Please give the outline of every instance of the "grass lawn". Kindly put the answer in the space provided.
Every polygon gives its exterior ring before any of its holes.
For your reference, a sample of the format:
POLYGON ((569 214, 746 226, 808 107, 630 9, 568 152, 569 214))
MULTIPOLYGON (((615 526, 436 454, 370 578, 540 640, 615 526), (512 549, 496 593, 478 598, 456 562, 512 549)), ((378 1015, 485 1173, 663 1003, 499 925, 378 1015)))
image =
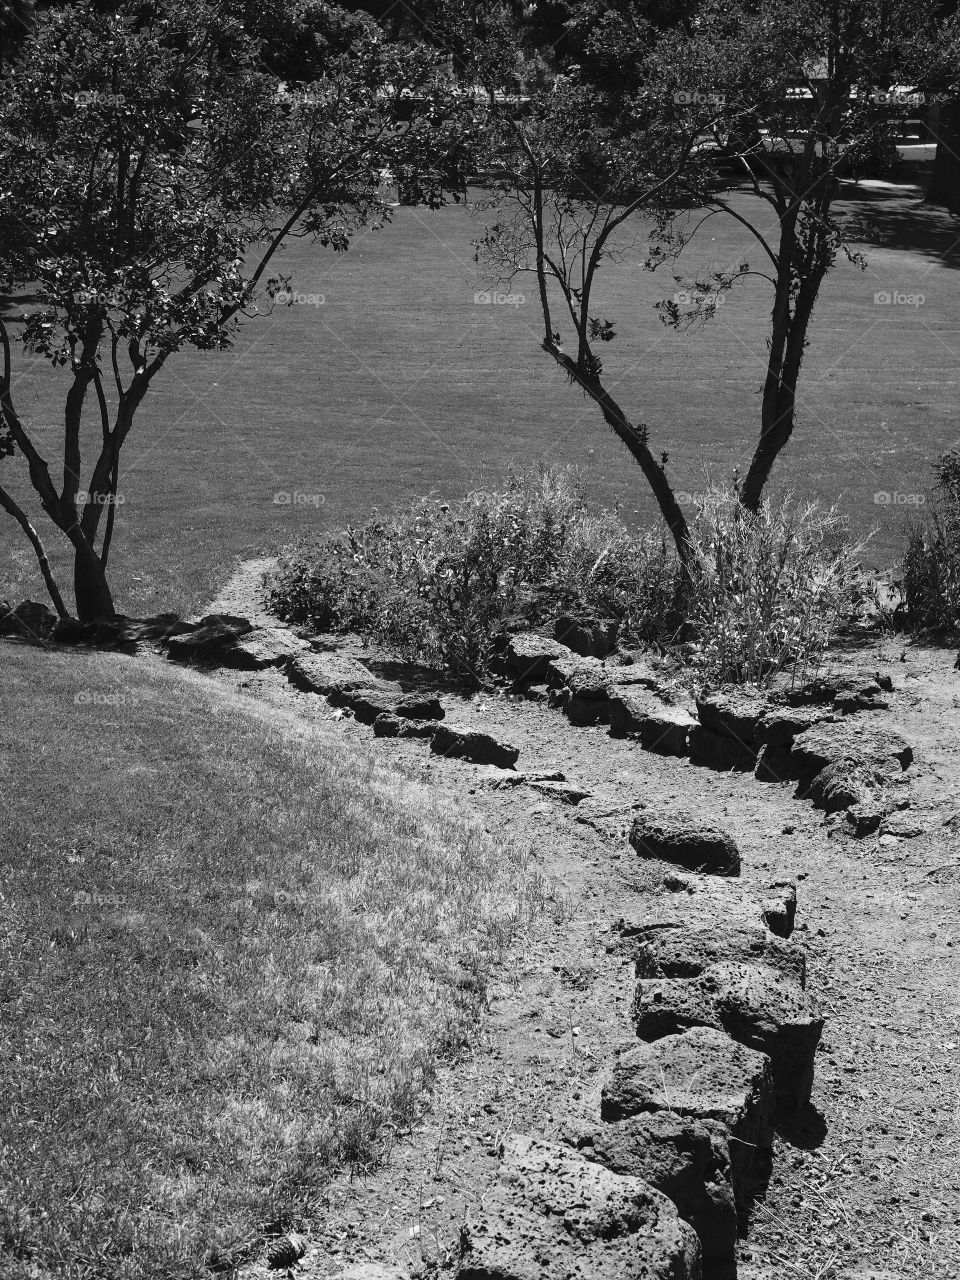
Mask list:
MULTIPOLYGON (((346 256, 297 243, 281 261, 300 293, 323 295, 323 305, 298 305, 248 323, 231 354, 187 354, 171 362, 145 405, 124 456, 114 569, 119 606, 129 611, 200 604, 236 557, 274 548, 319 521, 338 525, 433 488, 459 494, 485 469, 488 479, 534 460, 576 463, 586 468, 592 495, 643 521, 655 514, 638 472, 598 417, 540 351, 533 298, 519 306, 479 305, 471 242, 483 219, 456 206, 439 213, 401 208, 392 227, 360 236, 346 256), (278 493, 294 495, 287 505, 273 501, 278 493)), ((874 559, 887 564, 896 556, 905 505, 876 505, 874 493, 915 494, 926 488, 934 456, 959 439, 956 415, 960 337, 957 224, 945 214, 919 207, 917 194, 862 189, 847 209, 863 223, 869 269, 840 265, 824 287, 805 364, 799 431, 778 467, 777 480, 842 506, 860 530, 880 525, 874 559), (923 305, 877 305, 877 291, 924 295, 923 305)), ((624 337, 603 352, 610 381, 626 409, 649 425, 655 445, 668 450, 678 490, 692 494, 703 488, 705 469, 724 477, 747 460, 756 436, 769 300, 766 283, 752 279, 728 299, 715 321, 701 332, 677 334, 662 327, 652 303, 676 288, 667 272, 644 272, 642 245, 607 272, 601 304, 624 337)), ((0 594, 43 596, 31 551, 9 518, 0 522, 0 594)), ((760 258, 760 251, 733 219, 714 217, 691 249, 690 266, 760 258)), ((60 421, 63 401, 52 393, 62 377, 39 365, 22 367, 14 391, 31 426, 60 421)))
POLYGON ((541 891, 517 852, 498 848, 445 798, 275 713, 215 694, 199 676, 120 656, 45 653, 4 643, 0 692, 0 780, 5 798, 0 848, 0 1267, 4 1280, 43 1276, 175 1280, 197 1274, 204 1256, 239 1257, 270 1229, 307 1222, 326 1176, 334 1167, 371 1165, 418 1114, 437 1063, 468 1041, 483 1003, 485 975, 541 891))

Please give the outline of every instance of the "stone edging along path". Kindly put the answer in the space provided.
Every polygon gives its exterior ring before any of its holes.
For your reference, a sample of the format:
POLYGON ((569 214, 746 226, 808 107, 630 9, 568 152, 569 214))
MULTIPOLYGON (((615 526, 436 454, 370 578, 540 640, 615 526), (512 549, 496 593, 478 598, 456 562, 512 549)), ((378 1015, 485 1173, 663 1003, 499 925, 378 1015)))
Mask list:
MULTIPOLYGON (((757 898, 739 889, 740 853, 730 834, 679 807, 635 813, 628 840, 638 854, 679 868, 665 877, 670 906, 614 922, 612 946, 632 962, 636 978, 631 1013, 634 1046, 616 1056, 602 1089, 598 1115, 571 1123, 561 1142, 517 1134, 505 1141, 499 1183, 464 1229, 457 1275, 463 1280, 653 1277, 734 1277, 736 1240, 748 1230, 751 1207, 771 1176, 774 1127, 802 1117, 809 1104, 823 1019, 806 987, 805 954, 790 940, 796 906, 795 884, 779 881, 757 898)), ((897 814, 912 750, 900 734, 876 729, 862 712, 886 708, 893 682, 861 678, 819 683, 769 698, 739 694, 703 698, 691 716, 645 662, 609 665, 541 636, 526 634, 511 638, 504 657, 515 691, 563 710, 573 725, 609 724, 613 734, 635 738, 645 748, 723 769, 753 769, 758 779, 795 779, 800 793, 829 812, 841 812, 855 835, 875 831, 897 814)), ((432 752, 514 772, 520 750, 493 732, 447 724, 441 696, 383 677, 347 651, 319 647, 282 628, 254 628, 243 618, 212 614, 164 641, 170 657, 250 670, 281 667, 292 685, 348 710, 379 737, 430 739, 432 752)), ((543 794, 576 806, 588 795, 563 778, 530 775, 522 780, 543 794)))
MULTIPOLYGON (((805 953, 790 940, 796 903, 795 887, 783 881, 751 895, 737 884, 740 854, 735 841, 718 825, 677 807, 620 806, 629 821, 629 843, 639 856, 675 866, 662 878, 666 893, 612 923, 610 946, 632 963, 635 975, 629 1048, 613 1057, 594 1115, 573 1120, 559 1140, 517 1135, 505 1141, 498 1185, 468 1221, 458 1263, 461 1280, 538 1276, 714 1276, 733 1275, 736 1238, 748 1228, 751 1205, 770 1176, 773 1128, 801 1115, 808 1103, 822 1020, 806 988, 805 953)), ((889 680, 854 679, 806 689, 800 699, 710 698, 690 712, 646 663, 603 663, 536 636, 517 636, 505 655, 516 693, 561 709, 573 725, 604 725, 650 749, 726 769, 751 767, 761 780, 779 767, 813 803, 838 815, 851 834, 897 828, 909 776, 910 748, 899 735, 876 727, 870 714, 893 697, 889 680)), ((170 657, 248 671, 278 668, 294 686, 348 710, 380 738, 425 737, 434 753, 494 766, 506 785, 520 784, 571 809, 599 831, 609 815, 563 775, 517 771, 519 752, 494 726, 446 724, 444 699, 429 689, 386 678, 343 647, 322 649, 281 627, 253 627, 246 619, 220 615, 174 627, 163 642, 170 657)))

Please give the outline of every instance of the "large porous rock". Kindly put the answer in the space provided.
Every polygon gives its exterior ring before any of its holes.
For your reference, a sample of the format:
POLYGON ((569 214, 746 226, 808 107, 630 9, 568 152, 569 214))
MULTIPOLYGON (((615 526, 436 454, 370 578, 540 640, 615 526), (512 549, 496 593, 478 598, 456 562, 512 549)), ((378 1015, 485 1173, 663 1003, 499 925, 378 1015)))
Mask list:
POLYGON ((700 1239, 704 1261, 711 1275, 733 1274, 737 1233, 737 1216, 731 1176, 727 1130, 720 1122, 683 1117, 669 1110, 636 1115, 617 1123, 583 1126, 573 1139, 583 1155, 619 1175, 640 1178, 670 1198, 682 1219, 692 1226, 700 1239))
POLYGON ((554 633, 555 639, 579 655, 603 659, 615 649, 620 625, 614 621, 585 617, 579 618, 564 614, 555 622, 554 633))
POLYGON ((612 685, 610 695, 610 722, 612 735, 638 738, 644 749, 662 754, 683 757, 688 754, 688 736, 697 723, 685 709, 665 703, 646 688, 633 686, 612 685))
POLYGON ((603 666, 581 663, 570 672, 561 695, 557 700, 572 723, 579 726, 610 722, 611 712, 607 674, 603 666))
POLYGON ((445 710, 438 695, 434 692, 406 692, 397 702, 395 706, 395 714, 408 720, 434 721, 443 719, 445 715, 445 710))
POLYGON ((458 1280, 700 1280, 701 1250, 693 1229, 680 1219, 671 1200, 638 1178, 619 1176, 563 1146, 524 1136, 507 1138, 498 1184, 468 1220, 462 1232, 458 1280))
POLYGON ((341 702, 352 710, 356 719, 363 723, 374 724, 380 715, 391 715, 410 720, 436 721, 444 717, 444 710, 436 695, 403 694, 398 686, 380 680, 377 685, 353 689, 343 690, 341 702))
POLYGON ((374 735, 378 737, 407 739, 414 738, 432 738, 438 727, 437 721, 407 719, 390 712, 384 712, 377 716, 373 722, 374 735))
POLYGON ((582 696, 592 696, 598 699, 606 698, 609 677, 607 668, 598 659, 584 658, 566 651, 563 656, 552 658, 547 665, 546 678, 549 685, 552 689, 568 688, 575 677, 578 693, 582 696), (596 691, 590 694, 591 683, 596 691))
POLYGON ((241 670, 259 670, 283 665, 296 655, 310 651, 310 645, 287 629, 279 627, 254 628, 223 647, 219 657, 220 665, 241 670))
POLYGON ((674 863, 690 870, 725 876, 740 875, 740 855, 735 841, 728 833, 683 811, 666 812, 645 810, 640 812, 633 821, 629 839, 632 846, 640 855, 674 863))
POLYGON ((612 660, 607 666, 607 673, 611 694, 622 691, 629 692, 641 688, 657 693, 661 692, 662 680, 645 654, 636 654, 621 654, 617 661, 612 660))
POLYGON ((810 997, 792 979, 786 979, 764 966, 722 961, 707 967, 697 978, 671 979, 640 979, 637 984, 633 1008, 634 1024, 642 1039, 655 1040, 699 1025, 723 1031, 743 1045, 766 1054, 770 1059, 777 1099, 787 1109, 802 1106, 809 1102, 813 1082, 815 1055, 824 1023, 810 997))
POLYGON ((790 706, 826 706, 839 711, 885 709, 887 705, 884 695, 893 692, 893 680, 889 674, 859 672, 853 673, 821 675, 800 685, 783 684, 777 695, 778 701, 790 706))
POLYGON ((860 718, 847 718, 837 721, 825 722, 808 729, 795 738, 791 752, 801 783, 809 783, 822 770, 841 761, 847 761, 878 776, 897 775, 909 766, 913 758, 912 746, 899 732, 888 726, 860 718))
POLYGON ((889 726, 854 717, 818 725, 797 736, 791 750, 794 775, 799 779, 799 794, 809 798, 814 805, 828 812, 851 811, 854 834, 866 834, 876 829, 885 813, 893 806, 885 802, 884 793, 889 784, 901 776, 913 759, 912 746, 899 732, 889 726))
POLYGON ((869 804, 876 796, 881 781, 872 767, 851 759, 845 758, 837 760, 821 769, 806 786, 805 795, 815 807, 830 813, 842 811, 857 805, 869 804))
POLYGON ((702 927, 706 921, 721 920, 725 923, 766 928, 782 937, 789 937, 796 908, 796 888, 792 882, 782 881, 747 891, 738 880, 697 874, 670 869, 662 876, 661 887, 665 891, 634 907, 617 926, 622 930, 642 931, 646 928, 702 927))
POLYGON ((530 632, 525 632, 511 637, 507 643, 505 658, 507 663, 517 679, 534 681, 546 676, 551 659, 570 657, 570 650, 564 645, 552 639, 530 632))
POLYGON ((758 743, 767 748, 789 748, 796 736, 817 724, 832 718, 832 712, 817 705, 793 707, 786 705, 770 705, 765 712, 758 730, 758 743))
POLYGON ((399 685, 378 678, 359 661, 341 653, 314 651, 295 655, 287 665, 287 678, 297 689, 326 696, 334 704, 345 705, 347 696, 360 691, 373 692, 396 699, 402 696, 399 685))
POLYGON ((791 881, 776 881, 763 892, 760 904, 765 925, 770 932, 785 940, 793 934, 797 907, 797 897, 796 884, 791 881))
POLYGON ((51 637, 57 624, 57 615, 43 603, 27 600, 12 608, 8 605, 0 604, 0 635, 15 635, 27 639, 45 641, 51 637))
POLYGON ((519 754, 519 748, 490 734, 474 730, 455 728, 445 724, 437 725, 430 746, 435 753, 454 758, 459 758, 482 764, 488 764, 503 768, 513 768, 519 754))
POLYGON ((225 649, 253 630, 252 624, 244 617, 226 614, 211 614, 198 619, 189 619, 184 622, 183 628, 168 636, 166 643, 168 655, 177 660, 219 664, 225 649))
POLYGON ((775 1104, 773 1081, 768 1057, 739 1043, 714 1028, 696 1026, 685 1032, 638 1045, 621 1056, 601 1092, 601 1118, 611 1123, 649 1112, 671 1112, 703 1121, 714 1120, 724 1125, 731 1139, 730 1168, 737 1203, 744 1206, 764 1185, 770 1173, 775 1104))
POLYGON ((767 700, 758 692, 738 690, 730 692, 714 692, 701 695, 696 701, 699 723, 713 734, 730 740, 732 754, 737 755, 745 752, 755 756, 763 742, 762 727, 768 707, 767 700))
POLYGON ((634 959, 636 976, 643 979, 682 979, 698 977, 715 964, 727 962, 765 966, 782 979, 804 989, 806 984, 806 954, 800 947, 774 934, 760 924, 723 920, 685 926, 631 927, 622 921, 618 930, 620 954, 628 954, 634 959))

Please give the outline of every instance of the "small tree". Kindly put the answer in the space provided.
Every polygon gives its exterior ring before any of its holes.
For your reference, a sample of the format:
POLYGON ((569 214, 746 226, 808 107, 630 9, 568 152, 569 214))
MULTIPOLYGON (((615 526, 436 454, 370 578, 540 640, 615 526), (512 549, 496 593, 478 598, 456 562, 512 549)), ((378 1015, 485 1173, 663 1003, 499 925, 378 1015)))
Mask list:
POLYGON ((497 218, 478 243, 478 258, 506 278, 527 270, 535 276, 544 325, 543 347, 589 397, 640 465, 684 557, 688 528, 667 476, 666 455, 653 450, 646 425, 631 423, 603 381, 602 345, 622 338, 618 318, 595 315, 593 303, 599 272, 640 240, 652 240, 646 265, 677 262, 698 228, 716 213, 733 218, 752 235, 762 259, 715 266, 692 279, 676 272, 681 291, 659 305, 666 324, 687 327, 714 316, 725 292, 749 274, 769 280, 773 297, 758 438, 739 493, 744 506, 756 512, 771 469, 795 428, 798 383, 820 287, 839 257, 866 265, 847 243, 848 224, 835 211, 840 175, 894 159, 889 120, 913 105, 902 87, 941 83, 956 52, 955 24, 940 22, 933 0, 920 6, 901 0, 848 4, 833 0, 711 0, 667 6, 648 0, 571 0, 566 23, 579 62, 558 76, 551 92, 535 95, 525 109, 499 112, 496 161, 505 173, 494 202, 497 218), (563 346, 563 326, 573 326, 573 342, 563 346))
MULTIPOLYGON (((640 0, 605 7, 601 16, 592 0, 579 8, 579 21, 593 24, 589 43, 600 61, 593 74, 623 84, 610 110, 630 117, 633 95, 641 91, 672 109, 678 137, 697 129, 701 144, 690 154, 680 186, 685 207, 733 217, 752 235, 762 257, 759 269, 744 262, 709 271, 692 281, 676 277, 690 295, 690 303, 664 302, 663 319, 677 327, 712 316, 722 294, 747 274, 763 276, 772 285, 773 299, 758 441, 739 492, 744 506, 756 511, 774 462, 791 437, 796 421, 797 389, 815 308, 823 280, 841 256, 862 269, 866 261, 849 247, 847 222, 834 210, 841 176, 896 160, 890 120, 906 113, 923 86, 940 83, 957 58, 956 23, 941 21, 938 0, 857 0, 765 0, 761 3, 713 0, 681 7, 666 24, 648 20, 656 6, 640 0)), ((677 259, 692 238, 683 213, 662 218, 651 264, 677 259)))
MULTIPOLYGON (((289 236, 308 236, 335 250, 346 249, 355 226, 389 216, 377 196, 381 171, 390 167, 417 196, 437 205, 446 176, 457 183, 463 110, 437 71, 436 54, 388 43, 372 22, 351 23, 348 46, 325 56, 311 83, 291 91, 260 60, 261 49, 238 4, 165 0, 147 11, 133 2, 105 15, 82 6, 41 13, 15 72, 3 79, 0 103, 0 288, 28 284, 38 303, 17 333, 0 317, 0 456, 22 455, 43 511, 73 551, 75 609, 82 620, 115 613, 108 568, 122 451, 144 399, 170 357, 185 349, 221 350, 230 346, 241 318, 255 314, 257 297, 271 301, 285 281, 268 273, 278 250, 289 236), (59 481, 14 395, 15 341, 67 374, 59 481), (83 484, 91 411, 96 442, 87 483, 83 484)), ((30 539, 58 614, 67 613, 35 523, 7 486, 0 485, 0 503, 30 539)))
POLYGON ((476 243, 478 261, 486 272, 508 280, 527 273, 533 277, 543 325, 542 348, 595 405, 639 465, 684 562, 690 553, 687 522, 668 478, 666 453, 656 454, 647 425, 630 419, 606 385, 601 349, 618 336, 614 322, 596 312, 593 296, 603 264, 618 261, 657 212, 665 217, 698 133, 664 129, 660 107, 639 96, 611 117, 605 97, 596 89, 561 75, 551 90, 534 95, 524 112, 498 112, 491 135, 500 177, 488 206, 498 214, 476 243), (563 328, 573 337, 565 342, 563 328))

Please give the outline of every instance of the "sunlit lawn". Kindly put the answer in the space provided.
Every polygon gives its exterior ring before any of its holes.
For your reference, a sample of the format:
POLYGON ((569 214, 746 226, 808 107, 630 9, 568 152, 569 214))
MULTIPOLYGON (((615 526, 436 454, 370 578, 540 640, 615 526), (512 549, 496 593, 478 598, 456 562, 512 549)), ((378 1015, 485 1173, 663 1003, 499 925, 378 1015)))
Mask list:
POLYGON ((265 1232, 309 1222, 320 1190, 333 1169, 373 1165, 420 1113, 438 1061, 468 1042, 483 1005, 485 977, 539 890, 514 850, 498 848, 448 800, 315 732, 212 696, 201 678, 123 657, 46 653, 0 642, 0 789, 0 1274, 7 1280, 41 1276, 176 1280, 203 1273, 201 1259, 239 1257, 260 1246, 265 1232))
MULTIPOLYGON (((182 356, 170 364, 145 406, 125 455, 115 565, 120 606, 128 611, 199 604, 236 557, 275 547, 317 520, 336 525, 432 488, 459 493, 485 468, 489 477, 534 460, 570 461, 586 467, 592 494, 644 520, 655 514, 638 473, 593 411, 538 348, 539 330, 528 283, 524 305, 477 305, 472 242, 483 219, 454 206, 437 214, 404 207, 387 230, 362 235, 344 257, 297 243, 281 264, 302 294, 322 294, 324 304, 295 306, 249 323, 232 354, 182 356)), ((929 481, 929 462, 960 435, 956 423, 960 314, 955 223, 946 215, 919 207, 917 196, 871 191, 849 206, 873 223, 866 274, 841 264, 825 286, 807 358, 798 432, 778 471, 778 480, 843 507, 859 529, 881 525, 874 556, 882 563, 894 557, 906 501, 876 505, 874 493, 919 494, 929 481), (923 305, 874 303, 878 291, 924 295, 923 305)), ((608 271, 601 302, 622 336, 604 352, 608 372, 626 409, 649 425, 653 442, 669 452, 677 487, 686 494, 703 489, 705 469, 724 479, 747 460, 757 430, 761 373, 770 301, 764 281, 751 280, 729 299, 707 330, 680 335, 662 327, 652 303, 676 288, 667 272, 644 272, 642 246, 608 271)), ((690 266, 759 258, 760 250, 732 220, 714 217, 702 229, 690 266)), ((7 519, 0 523, 0 594, 42 594, 30 550, 7 519)), ((62 409, 47 369, 20 375, 15 391, 27 421, 36 424, 58 422, 62 409)))

